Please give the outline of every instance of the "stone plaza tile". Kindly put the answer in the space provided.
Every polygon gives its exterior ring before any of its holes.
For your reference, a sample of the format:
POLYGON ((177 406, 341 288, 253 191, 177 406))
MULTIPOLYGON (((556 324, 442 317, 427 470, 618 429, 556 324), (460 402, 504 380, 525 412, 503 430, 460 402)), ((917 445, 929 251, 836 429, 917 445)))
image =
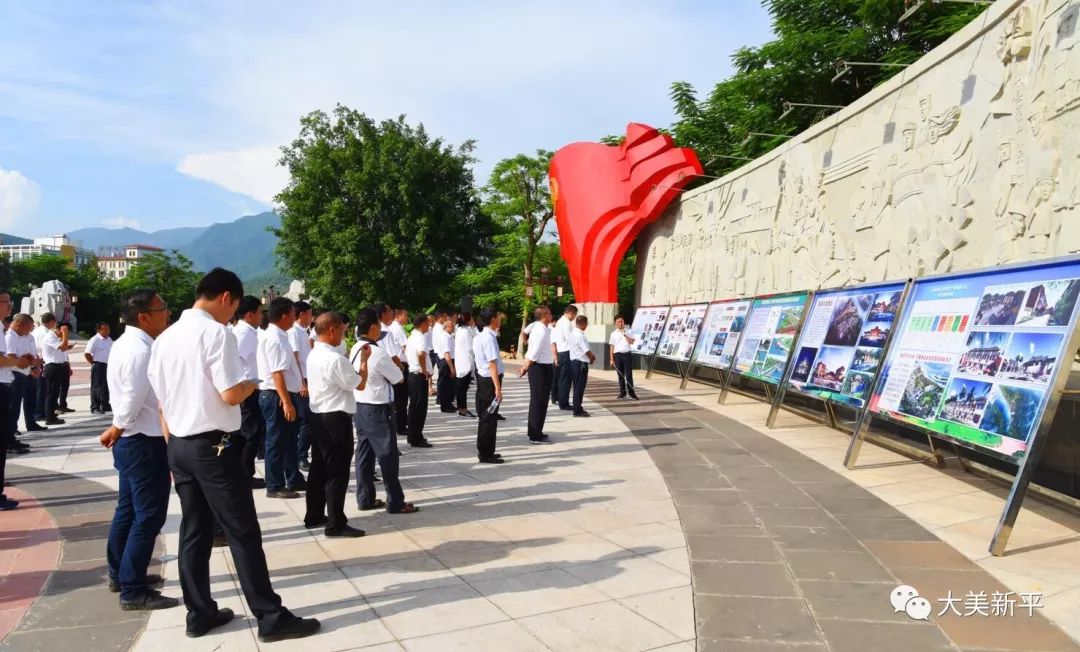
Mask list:
POLYGON ((398 640, 469 628, 507 620, 508 616, 471 587, 462 584, 406 593, 366 598, 382 622, 398 640))
POLYGON ((402 644, 407 652, 472 652, 493 648, 517 652, 544 652, 549 649, 517 622, 503 622, 474 628, 404 640, 402 644))
POLYGON ((377 532, 370 532, 365 536, 358 539, 318 537, 316 543, 337 566, 346 566, 361 563, 374 563, 423 554, 422 549, 403 532, 396 530, 388 530, 377 532))
POLYGON ((470 580, 470 585, 490 600, 512 618, 517 619, 538 614, 607 601, 609 597, 590 584, 561 569, 554 568, 535 572, 480 580, 470 580))
POLYGON ((693 562, 692 570, 695 581, 695 591, 700 594, 765 597, 799 597, 799 591, 785 564, 781 563, 760 563, 706 562, 693 562))
POLYGON ((434 558, 426 555, 421 555, 370 563, 362 563, 341 568, 342 572, 362 595, 369 597, 411 592, 432 588, 459 584, 463 581, 444 565, 434 558))
POLYGON ((655 623, 683 640, 693 640, 696 636, 693 605, 693 594, 689 587, 680 587, 618 599, 619 603, 632 609, 637 613, 655 623))
POLYGON ((688 551, 686 547, 663 550, 642 555, 646 558, 651 559, 679 573, 688 577, 690 576, 690 560, 688 551))
POLYGON ((796 598, 761 598, 740 596, 700 595, 695 596, 696 615, 698 626, 698 636, 702 639, 748 639, 794 643, 819 641, 817 627, 804 602, 796 598))
POLYGON ((588 563, 581 563, 563 566, 569 573, 583 582, 613 598, 622 598, 640 594, 689 585, 688 579, 683 575, 645 557, 637 556, 619 559, 609 559, 588 563))
POLYGON ((666 549, 685 548, 686 544, 685 538, 681 530, 675 530, 662 523, 650 523, 611 530, 599 533, 601 537, 637 554, 646 554, 666 549))
POLYGON ((391 644, 395 642, 394 636, 384 625, 367 602, 360 597, 349 600, 323 603, 309 608, 296 609, 295 614, 304 617, 315 617, 320 620, 321 628, 317 635, 304 639, 280 642, 271 644, 262 643, 258 644, 260 650, 286 650, 290 652, 308 651, 317 652, 363 648, 384 644, 391 644))
POLYGON ((954 649, 947 638, 937 628, 930 624, 911 621, 904 623, 888 623, 841 620, 831 620, 820 623, 830 650, 834 652, 865 652, 870 649, 879 652, 910 652, 914 650, 929 652, 946 651, 954 649))
POLYGON ((584 533, 582 529, 555 514, 532 514, 524 516, 514 516, 488 521, 484 524, 504 537, 508 541, 513 541, 549 537, 559 537, 584 533))
POLYGON ((550 649, 578 652, 635 652, 649 650, 680 641, 676 636, 630 609, 612 601, 533 616, 518 621, 550 649))
POLYGON ((175 652, 179 649, 189 652, 218 652, 226 648, 231 652, 254 652, 260 649, 256 641, 254 632, 243 619, 235 619, 234 621, 214 631, 214 634, 195 639, 186 638, 186 626, 181 626, 165 629, 149 630, 143 633, 136 645, 137 650, 150 652, 175 652))

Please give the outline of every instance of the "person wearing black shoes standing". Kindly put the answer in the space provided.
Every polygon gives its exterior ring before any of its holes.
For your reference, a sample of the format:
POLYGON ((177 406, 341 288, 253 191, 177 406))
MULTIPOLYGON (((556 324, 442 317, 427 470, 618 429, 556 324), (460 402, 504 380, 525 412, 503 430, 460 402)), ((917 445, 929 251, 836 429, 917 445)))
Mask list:
POLYGON ((549 325, 552 319, 550 309, 545 306, 539 306, 534 311, 534 321, 527 329, 528 340, 524 363, 519 371, 519 378, 528 375, 530 391, 527 432, 530 443, 539 445, 551 443, 550 438, 543 431, 546 420, 550 390, 553 374, 554 357, 551 345, 549 325))
POLYGON ((569 338, 570 367, 573 379, 573 417, 587 417, 591 415, 582 408, 584 393, 588 375, 589 365, 595 362, 595 356, 589 348, 589 341, 585 333, 588 322, 586 315, 578 315, 575 321, 575 327, 569 338))
POLYGON ((63 352, 64 364, 64 372, 61 377, 61 383, 60 392, 58 398, 58 411, 62 413, 70 413, 76 411, 69 407, 67 399, 68 398, 73 370, 71 366, 68 351, 75 347, 70 341, 70 337, 72 331, 70 323, 65 322, 59 324, 59 335, 63 345, 61 349, 63 352))
POLYGON ((288 336, 289 330, 293 327, 295 318, 293 302, 284 296, 272 300, 269 307, 269 325, 258 342, 257 364, 261 377, 259 403, 266 425, 264 473, 268 498, 299 498, 297 491, 305 489, 305 481, 299 469, 297 437, 299 423, 296 405, 302 385, 302 376, 288 336))
MULTIPOLYGON (((17 508, 19 503, 6 497, 3 493, 4 480, 9 439, 14 434, 10 432, 11 422, 8 413, 11 401, 11 385, 14 380, 12 368, 26 369, 33 363, 33 357, 28 354, 17 357, 8 357, 4 338, 0 337, 0 511, 5 511, 17 508)), ((0 295, 0 319, 10 315, 12 302, 9 292, 3 291, 0 295)))
POLYGON ((11 326, 4 337, 8 357, 25 357, 32 361, 28 368, 22 369, 17 367, 13 368, 13 381, 11 385, 11 399, 9 409, 9 425, 8 453, 26 454, 30 452, 30 446, 18 440, 14 435, 18 430, 19 413, 27 409, 25 422, 26 432, 46 429, 36 424, 34 417, 34 401, 29 402, 29 408, 24 408, 27 403, 27 392, 33 392, 36 386, 32 384, 34 367, 38 363, 37 350, 34 339, 30 334, 33 324, 32 318, 26 314, 18 314, 13 318, 11 326))
POLYGON ((310 304, 304 301, 299 301, 294 304, 295 322, 293 326, 287 333, 301 373, 302 381, 301 388, 297 395, 294 403, 297 413, 297 457, 300 470, 305 472, 309 466, 310 436, 310 426, 308 418, 308 395, 306 369, 307 358, 311 350, 311 339, 309 335, 309 329, 312 323, 312 308, 310 304))
POLYGON ((633 382, 633 364, 631 346, 635 340, 626 329, 624 318, 620 315, 615 317, 615 328, 609 340, 611 351, 610 363, 617 372, 619 388, 618 399, 628 398, 638 400, 633 382))
POLYGON ((122 303, 125 331, 112 348, 106 377, 114 407, 111 426, 98 438, 103 447, 111 449, 115 468, 119 477, 119 494, 107 541, 107 559, 110 591, 118 592, 121 610, 152 610, 176 607, 179 599, 165 596, 151 587, 163 581, 159 575, 146 575, 156 540, 166 520, 171 483, 166 442, 163 435, 157 397, 148 382, 148 369, 153 341, 168 327, 170 312, 162 298, 152 289, 135 289, 122 303))
POLYGON ((356 411, 355 391, 362 391, 366 388, 367 363, 372 347, 361 348, 359 373, 349 364, 349 360, 337 350, 344 336, 345 324, 336 312, 323 312, 315 321, 316 341, 307 359, 307 373, 311 419, 311 456, 304 522, 306 528, 324 527, 324 535, 328 537, 359 537, 365 535, 363 530, 349 526, 344 511, 344 507, 354 449, 352 418, 356 411))
POLYGON ((61 425, 65 422, 57 415, 61 411, 60 404, 60 398, 63 390, 63 386, 68 376, 68 359, 66 351, 73 347, 70 343, 66 343, 54 318, 47 322, 44 321, 49 315, 43 317, 43 324, 50 330, 41 337, 41 349, 44 362, 44 377, 47 388, 46 396, 45 425, 61 425))
MULTIPOLYGON (((237 344, 245 379, 255 382, 261 381, 257 362, 259 333, 263 311, 260 299, 251 295, 242 298, 236 316, 237 320, 232 332, 237 344)), ((264 445, 266 429, 265 422, 259 403, 259 393, 255 392, 241 404, 241 424, 240 433, 244 440, 242 451, 242 457, 246 471, 250 477, 252 489, 263 489, 266 485, 265 481, 255 475, 255 462, 260 448, 264 445)))
POLYGON ((455 391, 455 399, 457 412, 461 417, 476 418, 474 414, 468 409, 468 389, 474 378, 472 344, 475 333, 474 323, 471 313, 465 311, 460 317, 454 330, 454 357, 456 374, 455 391))
POLYGON ((111 410, 107 377, 108 364, 113 341, 110 336, 110 328, 108 322, 102 322, 97 325, 96 333, 88 341, 84 350, 84 357, 91 366, 91 386, 90 390, 91 402, 90 414, 103 414, 111 410))
POLYGON ((479 417, 477 432, 477 449, 479 462, 487 464, 502 464, 504 459, 496 452, 496 439, 498 420, 498 409, 502 399, 502 384, 504 365, 500 355, 497 334, 501 324, 501 315, 491 308, 483 309, 477 319, 477 325, 483 329, 475 338, 473 344, 473 351, 477 374, 476 406, 479 417))
POLYGON ((431 363, 433 367, 437 367, 438 375, 436 387, 437 401, 441 411, 445 413, 456 413, 455 399, 456 370, 454 363, 454 315, 446 315, 432 337, 433 350, 435 357, 431 363))
POLYGON ((179 536, 179 571, 184 603, 187 610, 187 637, 199 637, 233 620, 233 611, 219 608, 211 593, 209 563, 216 520, 222 526, 250 613, 258 620, 258 641, 270 642, 314 635, 321 625, 317 619, 295 617, 283 604, 271 585, 253 497, 238 445, 231 440, 241 424, 240 405, 258 386, 245 378, 234 338, 224 326, 235 313, 243 293, 243 284, 233 272, 216 267, 198 282, 195 304, 154 341, 148 372, 150 383, 159 400, 164 432, 168 438, 168 459, 182 511, 179 536))
POLYGON ((414 318, 414 327, 406 346, 405 355, 408 366, 408 379, 409 399, 407 419, 407 440, 411 447, 428 448, 433 447, 423 435, 429 403, 428 383, 431 376, 430 357, 427 349, 428 319, 421 313, 414 318))
POLYGON ((556 397, 560 409, 568 411, 572 409, 570 403, 573 379, 570 361, 569 340, 574 328, 574 324, 578 311, 576 306, 572 304, 566 307, 563 315, 555 324, 551 339, 556 348, 557 354, 555 372, 557 377, 552 386, 557 386, 556 397))

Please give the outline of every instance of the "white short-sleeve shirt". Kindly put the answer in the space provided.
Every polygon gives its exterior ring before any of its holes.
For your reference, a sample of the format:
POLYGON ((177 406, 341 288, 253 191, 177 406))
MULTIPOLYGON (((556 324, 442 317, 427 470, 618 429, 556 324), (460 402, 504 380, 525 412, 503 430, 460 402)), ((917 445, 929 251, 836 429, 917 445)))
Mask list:
POLYGON ((525 357, 537 364, 552 364, 554 361, 554 357, 551 347, 551 331, 541 322, 534 322, 527 327, 528 336, 527 351, 525 357))
POLYGON ((283 372, 287 392, 296 393, 300 391, 302 384, 302 379, 288 334, 275 324, 270 323, 258 344, 258 365, 261 375, 260 390, 277 390, 272 377, 274 372, 283 372))
POLYGON ((232 332, 237 342, 238 352, 242 362, 246 379, 260 382, 261 376, 259 372, 257 359, 259 335, 259 331, 243 320, 237 323, 232 332))
POLYGON ((348 360, 335 348, 326 343, 317 341, 311 351, 307 359, 307 369, 309 405, 312 412, 322 414, 334 412, 343 412, 353 415, 357 409, 354 393, 361 380, 360 374, 350 365, 348 360))
POLYGON ((299 367, 302 377, 306 379, 306 365, 308 356, 312 350, 308 332, 299 323, 295 323, 288 333, 289 338, 293 351, 299 355, 299 367))
MULTIPOLYGON (((419 357, 421 353, 427 354, 430 350, 424 347, 427 347, 426 335, 415 329, 408 339, 405 351, 405 355, 410 373, 421 373, 424 371, 421 366, 419 357)), ((432 361, 427 361, 427 373, 431 372, 430 365, 432 361)))
POLYGON ((473 344, 474 359, 477 372, 480 377, 491 378, 489 362, 496 362, 498 375, 504 374, 504 364, 500 355, 497 337, 491 329, 486 328, 475 337, 473 344))
POLYGON ((624 329, 622 330, 616 330, 612 332, 609 342, 613 349, 613 353, 627 353, 631 351, 631 343, 627 340, 628 332, 624 329))
POLYGON ((159 417, 158 399, 148 380, 148 372, 153 342, 152 338, 139 328, 128 325, 123 334, 115 343, 107 371, 107 378, 113 425, 124 430, 122 437, 138 434, 157 437, 163 436, 159 417))
POLYGON ((585 362, 589 362, 588 354, 589 350, 589 342, 584 330, 575 327, 569 338, 569 349, 570 359, 585 362))
POLYGON ((110 337, 103 337, 96 332, 88 341, 84 352, 92 356, 93 362, 107 364, 109 361, 110 353, 114 343, 110 337))
POLYGON ((470 373, 473 368, 473 356, 472 345, 475 333, 472 327, 462 326, 455 329, 454 344, 454 355, 457 377, 462 378, 470 373))

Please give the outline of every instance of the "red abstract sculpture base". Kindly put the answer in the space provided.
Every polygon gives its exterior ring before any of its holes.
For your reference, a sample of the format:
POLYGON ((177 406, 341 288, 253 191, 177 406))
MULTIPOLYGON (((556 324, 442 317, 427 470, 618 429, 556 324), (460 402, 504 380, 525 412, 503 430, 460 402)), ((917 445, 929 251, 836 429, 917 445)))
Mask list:
POLYGON ((562 255, 568 266, 576 301, 617 303, 617 279, 620 262, 636 236, 646 225, 658 219, 674 197, 694 176, 702 174, 702 166, 692 149, 675 147, 671 138, 646 125, 631 122, 627 128, 626 139, 619 147, 595 143, 575 143, 559 149, 552 159, 549 174, 562 255))

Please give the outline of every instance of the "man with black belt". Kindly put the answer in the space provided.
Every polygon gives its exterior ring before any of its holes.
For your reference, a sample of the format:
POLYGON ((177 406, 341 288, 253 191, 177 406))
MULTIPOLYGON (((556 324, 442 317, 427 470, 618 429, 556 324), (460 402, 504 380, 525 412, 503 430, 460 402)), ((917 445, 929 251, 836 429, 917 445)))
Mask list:
POLYGON ((68 375, 68 359, 66 351, 72 348, 71 344, 65 342, 60 329, 56 324, 56 319, 51 319, 52 328, 43 336, 41 346, 44 363, 44 376, 47 387, 46 410, 46 425, 61 425, 65 422, 57 416, 60 409, 60 399, 64 383, 68 375))
MULTIPOLYGON (((0 511, 12 510, 18 507, 18 501, 9 499, 3 494, 4 478, 6 465, 7 449, 10 432, 11 421, 8 416, 11 399, 11 384, 14 379, 11 368, 27 368, 33 363, 33 356, 25 355, 15 358, 7 356, 4 340, 0 337, 0 511)), ((9 315, 11 311, 11 298, 9 292, 3 291, 0 295, 0 319, 9 315)))
POLYGON ((294 324, 294 303, 284 296, 272 300, 268 311, 270 323, 258 343, 258 367, 261 374, 259 405, 266 424, 264 476, 266 481, 267 497, 290 499, 299 497, 298 491, 306 488, 304 479, 299 469, 297 457, 297 438, 298 426, 296 405, 302 384, 301 374, 287 334, 294 324))
POLYGON ((355 391, 354 396, 357 404, 354 420, 357 436, 357 455, 356 464, 358 508, 367 511, 386 507, 387 512, 393 514, 407 514, 416 512, 420 509, 405 501, 399 478, 399 452, 394 432, 393 401, 394 386, 401 384, 402 370, 379 343, 380 331, 379 311, 366 307, 357 315, 357 332, 359 339, 350 351, 350 360, 355 370, 360 371, 363 363, 363 351, 366 347, 370 352, 367 362, 367 376, 364 389, 355 391), (388 500, 382 501, 376 497, 374 467, 377 459, 388 500))
POLYGON ((502 400, 502 382, 504 367, 499 350, 497 333, 501 325, 501 314, 490 308, 486 308, 478 315, 477 325, 483 329, 475 338, 473 344, 474 359, 477 373, 476 405, 479 417, 477 433, 478 462, 488 464, 500 464, 504 461, 501 455, 495 452, 499 405, 502 400))
MULTIPOLYGON (((232 331, 237 343, 237 347, 245 379, 255 382, 260 382, 261 376, 258 369, 258 344, 263 310, 260 298, 248 295, 241 300, 237 312, 237 321, 232 331)), ((256 391, 241 404, 241 424, 240 433, 243 438, 242 459, 253 489, 261 489, 266 487, 265 480, 255 476, 255 463, 258 451, 264 445, 265 435, 265 421, 259 403, 259 395, 256 391)))
POLYGON ((582 405, 589 369, 589 365, 595 362, 595 355, 591 352, 588 339, 585 333, 588 322, 586 315, 578 315, 575 321, 575 327, 569 338, 569 351, 573 388, 573 417, 590 417, 589 413, 583 409, 582 405))
POLYGON ((633 382, 633 365, 631 347, 635 340, 626 329, 624 317, 620 315, 615 317, 615 329, 612 333, 609 342, 611 349, 611 363, 617 372, 619 387, 618 399, 628 398, 632 400, 638 400, 633 382))
POLYGON ((306 528, 324 527, 326 537, 361 537, 365 531, 348 525, 344 507, 354 449, 352 418, 356 411, 355 391, 364 391, 370 347, 362 348, 360 356, 360 372, 354 370, 347 359, 336 350, 344 335, 345 325, 339 314, 324 311, 315 321, 316 342, 307 359, 307 374, 311 415, 311 459, 304 522, 306 528))
POLYGON ((455 404, 455 392, 456 372, 453 359, 453 325, 452 316, 443 315, 443 321, 437 324, 432 336, 432 342, 434 357, 429 363, 433 366, 437 366, 438 374, 436 388, 437 402, 442 413, 453 413, 457 411, 455 404))
POLYGON ((519 377, 524 377, 527 373, 530 389, 527 434, 531 444, 540 445, 552 443, 548 435, 543 432, 548 408, 548 400, 553 374, 554 359, 550 339, 549 325, 552 319, 551 310, 545 306, 539 306, 534 311, 534 321, 527 329, 528 341, 525 361, 520 370, 519 377))
POLYGON ((426 421, 429 397, 427 392, 428 380, 431 375, 429 355, 426 350, 428 329, 428 319, 421 313, 414 318, 412 332, 408 339, 405 353, 408 366, 408 380, 409 398, 407 428, 407 441, 413 448, 430 448, 433 446, 425 438, 423 432, 426 421))
POLYGON ((32 361, 30 367, 23 369, 16 367, 14 371, 14 380, 11 386, 12 391, 9 414, 10 428, 9 453, 30 453, 30 446, 17 440, 13 434, 18 431, 18 420, 20 412, 24 412, 25 432, 39 431, 47 429, 36 423, 35 417, 36 393, 36 379, 34 375, 39 373, 39 360, 35 341, 30 333, 33 328, 33 320, 29 315, 20 313, 13 318, 12 324, 5 336, 6 349, 8 357, 27 357, 32 361))
POLYGON ((126 329, 111 350, 106 380, 114 406, 111 426, 98 439, 105 448, 111 448, 115 467, 119 476, 119 494, 107 541, 107 557, 110 591, 119 593, 120 608, 124 610, 148 610, 170 608, 179 605, 179 599, 164 596, 151 587, 162 582, 161 575, 146 575, 156 540, 166 520, 171 483, 166 442, 163 435, 157 397, 147 379, 153 341, 168 327, 170 311, 160 296, 152 289, 137 289, 123 300, 122 313, 126 329))
POLYGON ((557 354, 556 365, 554 373, 557 374, 557 402, 561 410, 571 410, 570 399, 573 380, 571 370, 569 348, 569 339, 574 329, 574 323, 578 310, 572 303, 565 308, 563 316, 556 322, 551 339, 556 348, 557 354))
POLYGON ((97 325, 96 333, 88 341, 84 350, 84 357, 91 366, 91 386, 90 390, 91 406, 90 410, 92 414, 103 414, 111 411, 109 390, 107 378, 108 363, 113 342, 110 336, 110 328, 108 322, 102 322, 97 325))
POLYGON ((218 608, 210 592, 209 564, 215 521, 223 528, 248 607, 258 622, 258 641, 269 642, 308 636, 320 629, 318 620, 298 618, 284 607, 271 585, 254 503, 238 446, 232 444, 232 436, 240 427, 240 405, 258 386, 245 378, 235 341, 224 326, 237 309, 244 290, 240 279, 231 271, 215 268, 198 283, 194 306, 183 313, 179 320, 158 337, 152 348, 148 374, 151 385, 159 399, 165 433, 169 436, 168 459, 181 505, 179 564, 181 586, 187 611, 187 636, 198 637, 233 620, 233 611, 218 608))

